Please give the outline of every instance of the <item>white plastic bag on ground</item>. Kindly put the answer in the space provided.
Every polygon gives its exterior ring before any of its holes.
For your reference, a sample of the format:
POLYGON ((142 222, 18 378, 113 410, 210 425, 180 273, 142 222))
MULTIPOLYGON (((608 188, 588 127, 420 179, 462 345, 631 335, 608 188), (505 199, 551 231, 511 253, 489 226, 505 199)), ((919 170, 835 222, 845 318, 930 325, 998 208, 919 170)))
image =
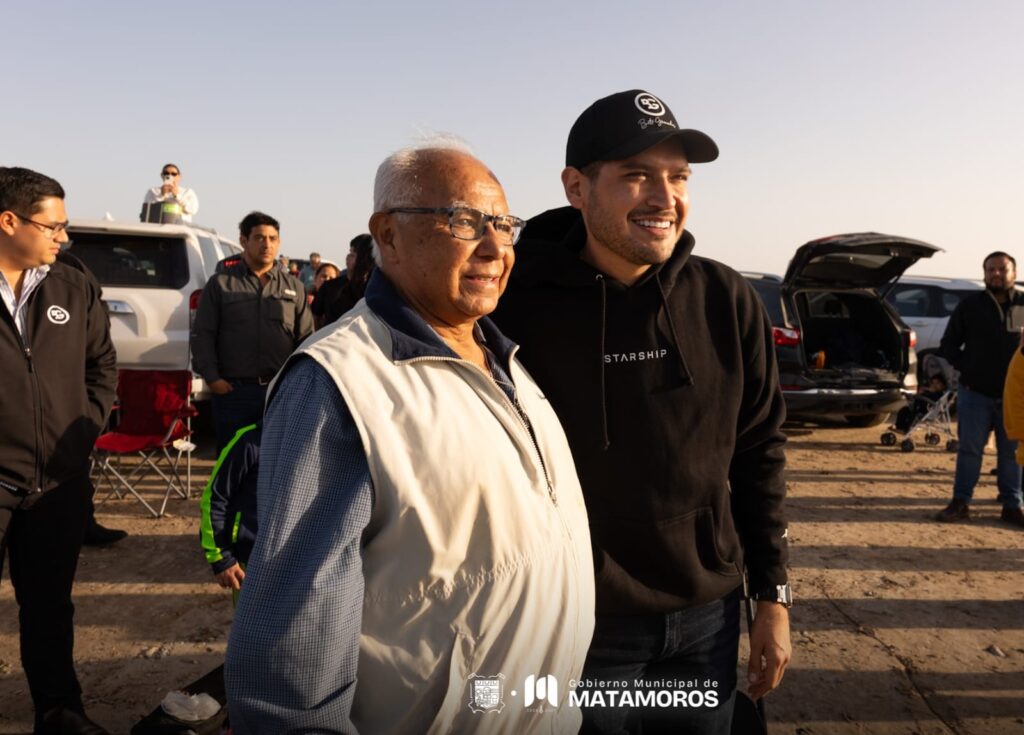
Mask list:
POLYGON ((161 709, 168 715, 184 722, 198 722, 206 720, 217 714, 221 710, 221 705, 216 699, 205 693, 190 695, 182 691, 170 691, 161 702, 161 709))

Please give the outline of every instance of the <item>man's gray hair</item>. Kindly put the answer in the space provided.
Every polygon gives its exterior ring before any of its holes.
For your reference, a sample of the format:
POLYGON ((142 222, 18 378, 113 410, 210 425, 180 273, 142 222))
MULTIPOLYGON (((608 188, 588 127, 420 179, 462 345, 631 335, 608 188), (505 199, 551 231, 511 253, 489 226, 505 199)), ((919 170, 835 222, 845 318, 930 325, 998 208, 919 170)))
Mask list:
MULTIPOLYGON (((390 155, 379 165, 375 177, 373 203, 374 212, 383 212, 392 207, 412 205, 422 193, 422 188, 418 173, 419 164, 423 153, 437 151, 454 151, 472 155, 471 147, 461 138, 455 135, 438 133, 423 137, 412 145, 396 151, 390 155)), ((374 239, 373 246, 373 257, 378 266, 381 262, 378 244, 374 239)))

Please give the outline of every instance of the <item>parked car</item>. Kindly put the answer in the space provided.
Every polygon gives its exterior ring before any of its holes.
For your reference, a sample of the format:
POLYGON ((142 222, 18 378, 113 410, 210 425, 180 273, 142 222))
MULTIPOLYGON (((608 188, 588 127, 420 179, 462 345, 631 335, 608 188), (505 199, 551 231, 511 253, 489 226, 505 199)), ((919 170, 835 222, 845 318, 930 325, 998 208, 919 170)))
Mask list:
MULTIPOLYGON (((209 229, 187 224, 158 224, 76 220, 67 227, 70 240, 69 252, 83 261, 96 276, 103 288, 103 298, 110 314, 112 339, 116 347, 119 367, 133 369, 184 369, 190 366, 189 334, 192 317, 203 288, 219 260, 242 251, 240 246, 209 229)), ((198 398, 209 397, 199 377, 193 383, 198 398)))
MULTIPOLYGON (((886 294, 886 300, 895 307, 904 322, 916 331, 919 364, 922 368, 938 355, 939 346, 952 312, 964 297, 985 287, 983 281, 977 280, 930 277, 908 277, 901 278, 886 294)), ((943 363, 943 371, 948 373, 948 363, 943 363)), ((919 381, 925 376, 919 375, 919 381)))
POLYGON ((771 322, 783 394, 791 416, 843 415, 852 425, 869 426, 885 421, 889 414, 905 405, 906 396, 917 390, 915 333, 902 321, 894 308, 883 299, 884 290, 918 259, 930 257, 941 249, 920 241, 875 233, 857 233, 828 237, 809 242, 797 250, 784 277, 751 273, 744 274, 760 295, 771 322))

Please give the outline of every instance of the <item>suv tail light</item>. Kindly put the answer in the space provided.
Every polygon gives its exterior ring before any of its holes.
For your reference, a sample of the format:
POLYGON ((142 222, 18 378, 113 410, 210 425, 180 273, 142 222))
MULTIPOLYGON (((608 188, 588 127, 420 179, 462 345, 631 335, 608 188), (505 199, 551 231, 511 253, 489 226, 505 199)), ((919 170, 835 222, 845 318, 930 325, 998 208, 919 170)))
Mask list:
POLYGON ((189 297, 190 325, 194 320, 195 315, 203 291, 200 289, 192 292, 189 297))
POLYGON ((917 343, 917 333, 913 330, 909 330, 908 340, 909 342, 909 347, 915 348, 917 343))
POLYGON ((796 329, 777 327, 772 327, 773 340, 776 346, 787 346, 794 347, 799 345, 800 341, 800 331, 796 329))

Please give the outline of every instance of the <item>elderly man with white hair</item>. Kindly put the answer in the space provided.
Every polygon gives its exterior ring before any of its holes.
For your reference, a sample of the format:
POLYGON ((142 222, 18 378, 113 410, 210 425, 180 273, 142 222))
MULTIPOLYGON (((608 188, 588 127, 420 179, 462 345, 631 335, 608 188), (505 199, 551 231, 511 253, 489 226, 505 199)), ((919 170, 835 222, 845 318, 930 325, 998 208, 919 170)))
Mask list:
POLYGON ((570 450, 558 420, 540 390, 514 357, 516 349, 487 319, 505 288, 523 221, 509 214, 503 188, 488 167, 462 150, 434 145, 394 153, 378 169, 370 224, 379 264, 363 300, 340 320, 306 342, 284 367, 272 392, 264 427, 259 488, 259 531, 230 639, 226 669, 232 728, 238 733, 567 733, 579 730, 580 710, 563 702, 583 665, 593 627, 594 583, 587 517, 570 450))

